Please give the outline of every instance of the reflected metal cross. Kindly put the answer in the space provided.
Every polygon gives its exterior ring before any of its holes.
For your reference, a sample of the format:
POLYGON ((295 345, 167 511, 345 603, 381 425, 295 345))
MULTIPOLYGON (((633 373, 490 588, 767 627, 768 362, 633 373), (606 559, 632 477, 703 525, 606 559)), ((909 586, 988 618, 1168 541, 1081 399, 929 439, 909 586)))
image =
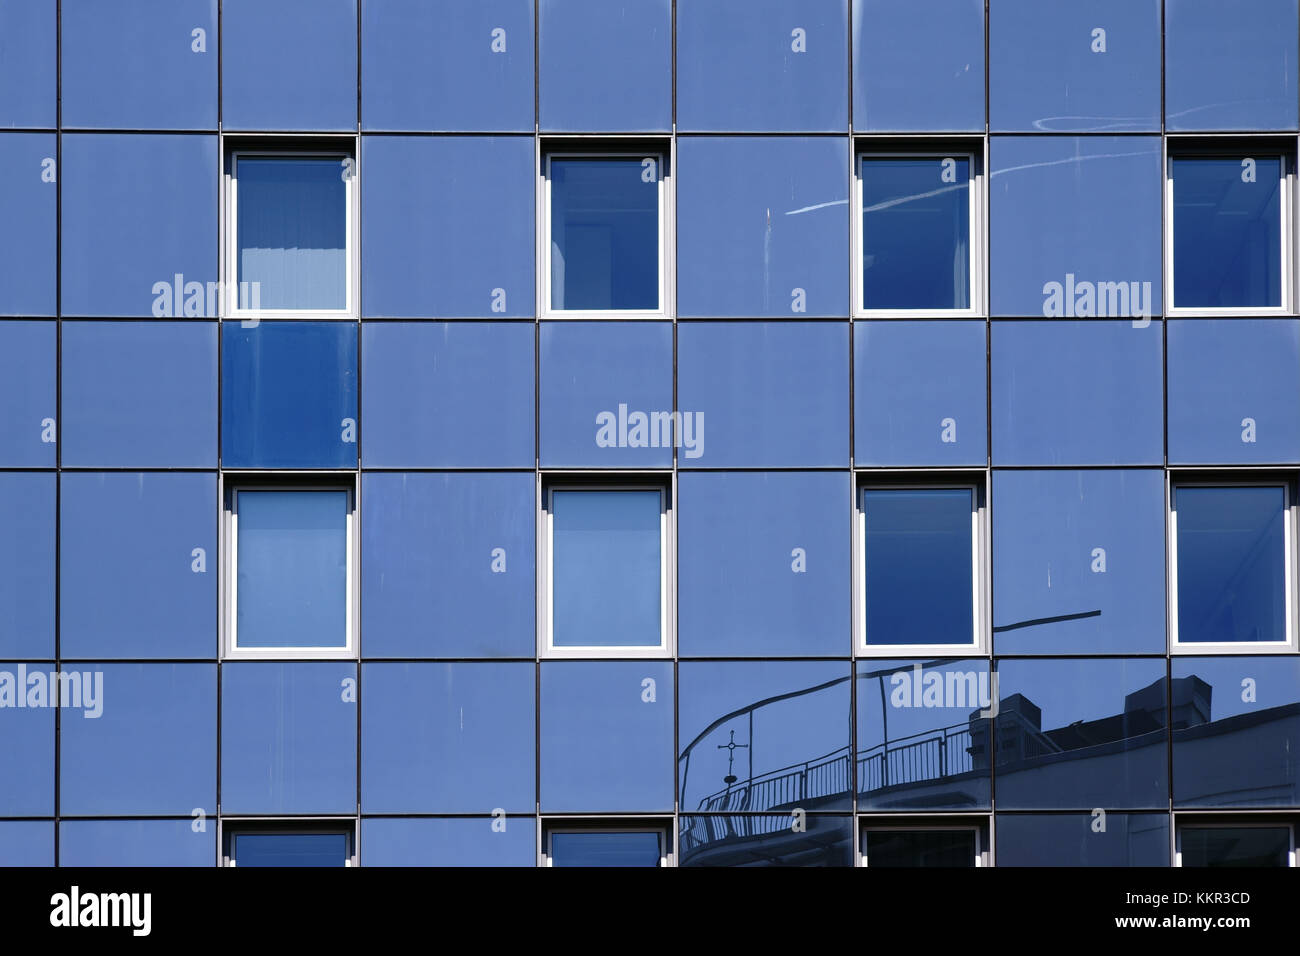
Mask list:
POLYGON ((724 778, 724 782, 729 786, 738 780, 733 771, 734 759, 734 753, 736 749, 748 749, 749 744, 736 744, 734 741, 734 729, 730 731, 730 738, 728 743, 724 745, 717 745, 716 749, 728 749, 728 773, 724 778))

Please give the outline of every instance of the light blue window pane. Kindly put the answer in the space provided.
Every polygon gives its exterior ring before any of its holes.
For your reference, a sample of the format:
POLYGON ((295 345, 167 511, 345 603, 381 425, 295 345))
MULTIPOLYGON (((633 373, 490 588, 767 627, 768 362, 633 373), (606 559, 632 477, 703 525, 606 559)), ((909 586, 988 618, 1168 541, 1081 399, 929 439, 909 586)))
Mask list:
POLYGON ((238 868, 257 867, 338 867, 346 865, 348 854, 348 836, 343 833, 246 833, 233 835, 231 856, 238 868))
POLYGON ((656 830, 635 832, 557 832, 550 835, 550 856, 552 866, 619 867, 659 867, 662 851, 662 834, 656 830))
POLYGON ((238 566, 237 639, 240 647, 342 647, 346 645, 347 541, 348 494, 344 491, 243 491, 237 493, 238 536, 238 566))
POLYGON ((863 309, 966 309, 970 303, 969 247, 970 225, 969 211, 970 161, 968 157, 898 158, 867 158, 861 159, 863 309))
POLYGON ((658 647, 661 643, 661 492, 652 491, 553 491, 551 509, 553 524, 553 639, 556 646, 589 646, 658 647))
POLYGON ((1281 305, 1281 205, 1280 192, 1281 158, 1253 157, 1253 182, 1245 158, 1186 158, 1173 160, 1174 304, 1181 308, 1267 307, 1281 305))
POLYGON ((1284 518, 1286 495, 1283 487, 1181 487, 1174 490, 1177 526, 1178 634, 1179 643, 1198 642, 1286 641, 1285 617, 1284 518))
POLYGON ((346 309, 346 186, 341 158, 247 159, 238 160, 238 274, 241 307, 271 309, 346 309))
POLYGON ((971 644, 973 631, 972 491, 968 489, 923 489, 919 490, 867 490, 863 492, 866 550, 866 632, 869 645, 930 644, 971 644))
POLYGON ((554 310, 624 310, 657 311, 659 307, 659 258, 658 159, 654 160, 657 173, 649 183, 643 180, 642 157, 605 159, 554 159, 550 160, 551 280, 550 307, 554 310))

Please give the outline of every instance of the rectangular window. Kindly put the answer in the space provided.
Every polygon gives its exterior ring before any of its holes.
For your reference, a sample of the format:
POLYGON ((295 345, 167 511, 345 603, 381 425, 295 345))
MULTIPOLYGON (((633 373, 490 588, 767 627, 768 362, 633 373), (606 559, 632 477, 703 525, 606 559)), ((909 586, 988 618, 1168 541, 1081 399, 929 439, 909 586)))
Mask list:
POLYGON ((1288 157, 1266 152, 1247 155, 1171 156, 1168 161, 1167 199, 1169 211, 1170 311, 1241 315, 1287 312, 1290 299, 1291 267, 1290 183, 1288 157))
POLYGON ((228 493, 227 520, 228 570, 228 657, 354 657, 354 511, 352 488, 249 484, 234 487, 228 493))
POLYGON ((916 654, 967 654, 984 646, 983 503, 979 487, 972 485, 951 487, 865 487, 860 491, 858 515, 859 559, 860 654, 895 657, 916 654))
POLYGON ((936 827, 869 827, 863 830, 861 849, 863 866, 894 868, 970 868, 982 865, 980 831, 974 827, 936 827))
POLYGON ((559 826, 548 828, 544 836, 544 865, 556 867, 667 867, 671 858, 671 847, 668 830, 662 826, 635 826, 630 823, 627 827, 559 826))
POLYGON ((1257 653, 1263 650, 1290 650, 1294 645, 1292 618, 1293 514, 1290 488, 1285 484, 1218 484, 1180 483, 1171 488, 1171 628, 1175 652, 1257 653))
POLYGON ((235 318, 321 318, 353 316, 354 277, 353 252, 355 159, 346 153, 311 154, 238 151, 231 155, 228 180, 228 231, 226 285, 227 316, 235 318))
POLYGON ((224 834, 224 864, 231 867, 343 867, 355 865, 351 828, 323 827, 311 824, 277 825, 250 825, 226 830, 224 834))
POLYGON ((1257 822, 1259 823, 1184 825, 1178 828, 1177 865, 1188 867, 1292 867, 1297 866, 1293 826, 1289 823, 1257 822))
POLYGON ((666 656, 671 654, 669 596, 669 496, 666 487, 554 486, 544 489, 545 577, 545 652, 550 656, 589 657, 666 656))
POLYGON ((857 310, 859 315, 979 315, 983 296, 980 287, 982 234, 977 159, 973 153, 866 154, 859 156, 857 181, 858 205, 857 235, 859 248, 857 310))
POLYGON ((666 207, 664 192, 666 173, 663 154, 553 154, 546 156, 544 168, 545 232, 542 243, 545 257, 544 313, 549 314, 583 315, 660 316, 667 314, 665 289, 666 207))

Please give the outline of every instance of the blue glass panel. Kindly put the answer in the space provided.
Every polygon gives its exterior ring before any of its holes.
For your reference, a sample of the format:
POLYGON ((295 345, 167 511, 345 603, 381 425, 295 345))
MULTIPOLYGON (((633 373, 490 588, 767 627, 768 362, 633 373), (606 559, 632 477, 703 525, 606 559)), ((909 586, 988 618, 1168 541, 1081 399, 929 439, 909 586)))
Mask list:
MULTIPOLYGON (((57 186, 54 180, 57 145, 54 135, 30 133, 0 133, 0 205, 5 211, 5 227, 0 233, 0 315, 54 315, 55 308, 57 249, 57 186)), ((0 12, 0 24, 12 8, 21 5, 7 3, 0 12)), ((7 54, 3 29, 0 25, 0 51, 7 54)), ((5 56, 0 54, 0 78, 5 74, 5 56)), ((0 99, 5 96, 5 84, 0 79, 0 99)))
POLYGON ((973 829, 923 829, 913 830, 892 827, 868 830, 864 835, 862 848, 866 864, 874 868, 972 868, 976 866, 977 852, 977 831, 973 829))
POLYGON ((1300 660, 1294 658, 1233 656, 1214 658, 1175 658, 1172 663, 1173 687, 1173 794, 1175 807, 1293 807, 1300 802, 1300 770, 1295 757, 1300 745, 1300 660))
POLYGON ((1142 813, 1121 813, 1106 811, 1104 828, 1097 829, 1098 818, 1092 812, 1073 814, 999 814, 996 819, 997 849, 995 863, 999 866, 1114 867, 1166 867, 1170 861, 1169 818, 1166 814, 1142 813))
POLYGON ((56 446, 52 426, 57 410, 56 376, 57 372, 57 324, 49 321, 10 321, 0 323, 0 463, 7 467, 54 467, 56 446))
POLYGON ((1295 130, 1297 126, 1297 63, 1295 39, 1300 30, 1300 17, 1295 0, 1256 0, 1247 11, 1219 0, 1165 0, 1165 123, 1169 130, 1295 130))
POLYGON ((658 867, 663 853, 663 834, 658 831, 558 831, 549 834, 551 867, 658 867))
POLYGON ((852 15, 853 33, 854 127, 859 130, 886 131, 983 131, 985 126, 985 81, 984 0, 933 0, 921 5, 909 0, 854 0, 852 15))
POLYGON ((362 208, 361 241, 362 305, 365 317, 531 317, 535 312, 535 148, 531 137, 433 137, 365 136, 362 141, 362 208))
POLYGON ((537 859, 536 826, 533 818, 458 817, 454 818, 364 818, 361 825, 361 866, 534 867, 537 859))
POLYGON ((64 322, 62 328, 62 465, 100 467, 213 467, 217 443, 217 328, 214 322, 64 322))
POLYGON ((649 168, 642 157, 616 158, 551 158, 548 163, 550 251, 550 309, 555 310, 614 310, 657 311, 661 308, 659 187, 658 158, 651 158, 649 168), (647 180, 646 170, 654 172, 647 180))
POLYGON ((357 371, 357 325, 339 322, 264 321, 250 327, 228 323, 222 327, 222 465, 228 468, 348 468, 356 465, 357 371))
POLYGON ((679 818, 679 866, 772 867, 845 867, 853 865, 853 826, 851 817, 827 814, 808 815, 800 820, 802 829, 796 831, 792 825, 795 818, 790 814, 733 814, 729 815, 687 815, 679 818))
POLYGON ((1173 221, 1174 305, 1180 308, 1252 308, 1281 306, 1281 158, 1262 156, 1243 158, 1176 157, 1172 161, 1173 193, 1173 221))
POLYGON ((54 821, 0 821, 0 867, 49 867, 54 865, 54 821))
POLYGON ((671 662, 560 662, 541 663, 540 722, 540 805, 542 812, 642 812, 671 811, 674 805, 673 744, 674 710, 673 666, 671 662))
POLYGON ((970 307, 970 193, 971 159, 967 156, 916 158, 863 157, 859 167, 862 203, 862 309, 925 310, 966 309, 970 307))
MULTIPOLYGON (((999 708, 993 726, 997 803, 1004 809, 1138 809, 1167 807, 1169 797, 1165 663, 1163 659, 1110 659, 1001 660, 997 666, 999 708)), ((988 730, 976 735, 975 746, 987 754, 988 730)))
MULTIPOLYGON (((52 663, 7 662, 0 666, 0 764, 10 769, 0 790, 0 814, 20 816, 52 815, 54 811, 55 752, 55 701, 59 698, 55 668, 52 663)), ((81 713, 70 708, 64 722, 82 721, 81 713)))
POLYGON ((837 316, 847 314, 848 295, 843 264, 849 259, 849 155, 842 138, 728 136, 682 138, 677 151, 677 315, 703 317, 837 316))
POLYGON ((238 185, 236 248, 240 307, 297 310, 339 310, 347 308, 346 161, 338 158, 239 158, 234 172, 238 185))
POLYGON ((1251 487, 1214 487, 1178 486, 1173 492, 1177 537, 1178 639, 1180 643, 1286 641, 1286 489, 1281 486, 1251 487))
POLYGON ((357 0, 224 0, 222 11, 222 120, 226 130, 355 130, 357 121, 357 0))
POLYGON ((867 489, 862 492, 862 509, 865 516, 865 605, 866 639, 869 646, 916 644, 966 644, 974 642, 973 575, 973 516, 976 506, 974 489, 937 489, 867 489))
POLYGON ((219 301, 217 292, 219 188, 218 142, 215 134, 64 134, 60 176, 62 194, 60 249, 61 261, 62 311, 65 316, 217 317, 219 301))
POLYGON ((849 542, 843 530, 851 493, 848 475, 824 473, 694 473, 679 477, 677 523, 679 653, 683 656, 831 656, 847 654, 851 607, 843 600, 850 583, 849 542))
POLYGON ((1165 647, 1165 478, 1159 470, 995 471, 992 485, 993 629, 997 654, 1163 654, 1165 647))
POLYGON ((987 339, 984 321, 861 321, 854 327, 854 460, 858 465, 895 466, 983 465, 987 462, 987 339))
POLYGON ((670 131, 672 123, 672 13, 670 0, 539 0, 539 69, 540 126, 543 131, 585 132, 670 131))
POLYGON ((682 0, 676 10, 676 124, 679 131, 844 131, 847 125, 847 0, 806 0, 794 5, 782 0, 749 0, 742 7, 699 0, 682 0))
POLYGON ((682 810, 719 813, 800 808, 809 811, 849 808, 852 801, 850 755, 850 672, 847 662, 754 661, 750 662, 683 662, 679 666, 678 764, 682 810))
POLYGON ((536 488, 533 472, 513 474, 365 474, 362 483, 361 564, 363 653, 368 657, 532 657, 535 652, 535 550, 536 488))
POLYGON ((1206 827, 1189 826, 1179 827, 1179 849, 1182 867, 1290 867, 1292 852, 1292 827, 1288 824, 1271 826, 1257 825, 1206 827))
POLYGON ((848 323, 749 322, 682 323, 678 327, 678 405, 683 417, 684 446, 678 458, 680 467, 802 467, 847 464, 849 450, 848 395, 849 384, 848 323), (693 434, 685 427, 693 422, 693 434))
POLYGON ((71 867, 170 867, 175 866, 212 867, 216 860, 216 826, 210 821, 203 831, 194 832, 191 818, 175 820, 62 820, 59 825, 59 865, 71 867))
POLYGON ((990 126, 995 131, 1159 131, 1161 95, 1161 0, 1098 0, 1085 4, 1031 0, 998 0, 990 5, 989 42, 990 126))
POLYGON ((0 473, 0 523, 7 531, 0 539, 0 658, 54 658, 55 560, 55 519, 56 479, 53 473, 0 473))
POLYGON ((63 658, 213 658, 216 652, 218 553, 214 515, 217 502, 216 479, 213 474, 157 473, 66 473, 62 476, 60 540, 60 639, 63 658))
POLYGON ((27 0, 23 2, 0 4, 0 127, 54 128, 57 115, 57 0, 27 0))
MULTIPOLYGON (((542 467, 671 467, 673 457, 673 326, 663 322, 544 322, 540 329, 540 454, 542 467)), ((690 458, 703 434, 695 416, 681 419, 680 453, 690 458)))
POLYGON ((857 667, 857 769, 858 807, 876 811, 988 809, 990 802, 991 763, 987 745, 989 718, 998 697, 987 659, 942 661, 900 660, 859 661, 857 667))
POLYGON ((364 130, 534 131, 533 0, 434 0, 362 0, 361 112, 364 130))
POLYGON ((295 663, 227 662, 222 673, 221 791, 223 812, 238 814, 354 814, 357 803, 357 761, 356 664, 341 662, 299 662, 295 663))
POLYGON ((535 806, 535 671, 533 663, 368 663, 362 668, 362 806, 367 813, 492 813, 500 810, 530 812, 535 806))
POLYGON ((237 551, 237 643, 240 648, 279 647, 343 647, 347 645, 348 537, 349 492, 342 490, 296 491, 264 491, 236 490, 234 509, 238 522, 237 551))
POLYGON ((989 236, 991 261, 990 286, 992 315, 1057 318, 1128 317, 1143 322, 1162 313, 1162 166, 1160 137, 1081 136, 995 136, 990 143, 989 236))
POLYGON ((189 815, 197 808, 211 815, 216 807, 217 669, 215 664, 65 664, 64 672, 74 672, 80 677, 81 707, 76 708, 76 688, 70 678, 72 707, 64 708, 60 728, 60 808, 65 815, 189 815))
POLYGON ((64 0, 61 6, 62 122, 65 127, 148 129, 216 129, 217 122, 218 33, 216 0, 142 0, 121 6, 89 0, 64 0))
POLYGON ((662 642, 662 536, 663 492, 655 490, 609 491, 557 490, 550 493, 551 548, 552 554, 551 609, 554 646, 559 647, 617 646, 622 647, 658 647, 662 642))
POLYGON ((240 868, 255 867, 342 867, 347 865, 350 839, 346 833, 274 832, 248 832, 232 834, 230 855, 233 863, 240 868))
POLYGON ((991 323, 991 382, 992 456, 994 465, 1162 465, 1164 454, 1162 335, 1158 323, 1137 329, 1128 321, 1052 321, 991 323))

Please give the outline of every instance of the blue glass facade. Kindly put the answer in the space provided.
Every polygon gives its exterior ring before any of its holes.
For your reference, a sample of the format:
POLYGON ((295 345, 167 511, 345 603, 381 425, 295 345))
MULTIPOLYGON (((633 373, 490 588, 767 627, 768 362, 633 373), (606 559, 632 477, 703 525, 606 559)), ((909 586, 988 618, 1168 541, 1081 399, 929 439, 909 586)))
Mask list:
POLYGON ((1213 827, 1261 815, 1300 834, 1300 591, 1295 514, 1300 482, 1300 274, 1294 189, 1300 132, 1299 0, 1257 0, 1249 17, 1216 0, 750 0, 18 0, 0 4, 0 753, 0 844, 0 865, 210 866, 232 860, 412 866, 656 865, 880 865, 912 855, 1013 866, 1170 866, 1180 859, 1213 857, 1213 827))

